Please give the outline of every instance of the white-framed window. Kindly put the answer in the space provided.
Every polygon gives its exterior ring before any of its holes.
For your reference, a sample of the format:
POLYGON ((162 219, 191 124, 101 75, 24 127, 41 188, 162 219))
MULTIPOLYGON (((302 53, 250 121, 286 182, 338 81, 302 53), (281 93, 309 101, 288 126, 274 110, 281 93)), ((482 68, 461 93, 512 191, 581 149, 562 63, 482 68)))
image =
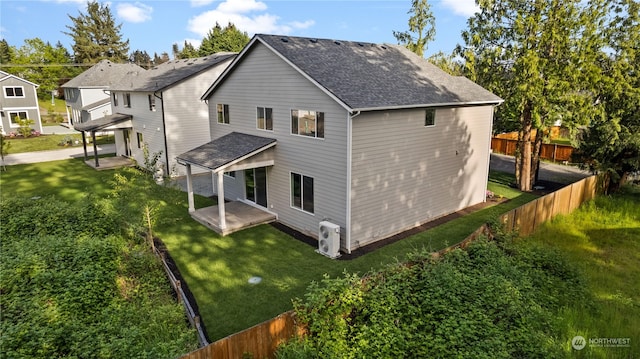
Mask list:
POLYGON ((149 110, 152 111, 156 111, 156 99, 154 95, 153 94, 149 94, 148 96, 149 110))
POLYGON ((318 138, 324 138, 324 113, 315 111, 292 109, 291 112, 291 128, 292 134, 300 135, 318 138))
POLYGON ((293 207, 312 214, 314 213, 314 178, 291 172, 291 206, 293 207))
POLYGON ((21 86, 6 86, 5 88, 4 86, 5 97, 10 98, 24 98, 24 88, 21 86))
POLYGON ((124 93, 123 96, 123 103, 125 107, 130 108, 131 108, 131 102, 130 93, 124 93))
POLYGON ((434 109, 427 109, 425 112, 425 127, 431 127, 435 126, 435 122, 436 110, 434 109))
POLYGON ((224 175, 229 177, 236 178, 236 171, 232 171, 228 172, 224 172, 224 175))
POLYGON ((224 124, 228 124, 230 123, 229 112, 229 105, 227 104, 217 104, 217 117, 218 123, 224 124))
POLYGON ((116 93, 112 93, 112 98, 113 106, 117 107, 118 105, 118 98, 116 93))
POLYGON ((18 127, 21 125, 16 121, 16 117, 17 117, 23 120, 28 118, 28 113, 25 111, 8 111, 8 113, 10 120, 10 125, 13 127, 18 127))
POLYGON ((264 130, 273 131, 273 109, 265 107, 257 107, 257 128, 264 130))
POLYGON ((143 134, 140 132, 136 132, 137 138, 137 148, 141 149, 143 146, 144 142, 143 138, 143 134))

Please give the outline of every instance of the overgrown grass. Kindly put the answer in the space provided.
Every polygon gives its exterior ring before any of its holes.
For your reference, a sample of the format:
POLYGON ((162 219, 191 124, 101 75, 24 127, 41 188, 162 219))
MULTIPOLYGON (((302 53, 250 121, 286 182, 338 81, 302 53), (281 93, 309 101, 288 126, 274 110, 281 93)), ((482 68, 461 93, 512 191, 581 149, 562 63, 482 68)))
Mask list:
MULTIPOLYGON (((460 241, 484 223, 499 214, 532 200, 535 196, 514 191, 505 184, 491 181, 488 189, 512 199, 405 239, 350 261, 331 260, 315 253, 315 248, 293 238, 269 225, 263 225, 222 237, 194 221, 188 214, 186 194, 174 189, 157 187, 151 194, 121 184, 121 191, 128 191, 123 204, 139 210, 141 205, 151 204, 156 219, 154 233, 164 241, 197 301, 202 318, 211 339, 215 340, 266 320, 292 308, 292 299, 303 295, 310 281, 321 279, 324 274, 339 276, 345 271, 361 273, 406 259, 406 254, 415 250, 437 250, 460 241), (264 278, 259 285, 248 284, 248 279, 253 276, 264 278)), ((93 171, 78 159, 9 167, 7 172, 0 173, 2 197, 15 195, 40 196, 53 193, 65 200, 74 201, 82 200, 88 191, 102 197, 112 195, 113 171, 93 171)), ((196 208, 212 204, 212 199, 196 196, 196 208)), ((130 220, 142 220, 141 210, 138 215, 129 216, 130 220)))
POLYGON ((568 352, 572 351, 570 342, 573 337, 579 335, 587 339, 587 347, 579 352, 573 351, 577 357, 592 358, 640 358, 640 189, 636 187, 627 187, 626 192, 612 196, 603 196, 585 204, 571 215, 558 217, 542 226, 535 234, 522 240, 523 245, 535 246, 540 245, 562 251, 569 259, 586 276, 588 289, 593 298, 576 298, 575 305, 567 308, 562 315, 567 334, 565 348, 568 352), (589 338, 631 338, 630 348, 608 348, 589 345, 589 338))
MULTIPOLYGON (((8 151, 9 154, 39 151, 63 149, 70 147, 82 147, 82 136, 79 134, 53 134, 51 135, 41 135, 36 137, 20 138, 5 138, 6 141, 10 143, 8 151)), ((95 142, 99 145, 115 143, 115 139, 113 135, 106 136, 98 136, 95 142)))

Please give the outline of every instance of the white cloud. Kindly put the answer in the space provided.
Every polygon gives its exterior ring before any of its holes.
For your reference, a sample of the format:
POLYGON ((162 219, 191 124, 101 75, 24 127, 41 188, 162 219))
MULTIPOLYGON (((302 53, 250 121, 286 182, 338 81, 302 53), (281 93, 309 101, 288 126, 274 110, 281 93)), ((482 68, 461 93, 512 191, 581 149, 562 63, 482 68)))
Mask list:
POLYGON ((480 8, 476 5, 475 0, 442 0, 442 4, 446 7, 452 10, 457 15, 465 16, 466 17, 472 17, 475 13, 480 11, 480 8))
MULTIPOLYGON (((281 17, 263 12, 267 10, 267 5, 263 2, 252 0, 226 0, 218 5, 218 7, 214 10, 207 11, 190 19, 188 23, 188 30, 204 37, 215 24, 216 22, 224 27, 229 23, 233 23, 239 30, 247 32, 250 36, 257 33, 269 33, 288 34, 294 29, 305 29, 315 24, 314 20, 298 21, 293 21, 287 24, 280 23, 281 17)), ((207 1, 205 0, 192 0, 192 4, 197 1, 207 1)))
POLYGON ((208 5, 214 2, 216 0, 191 0, 191 2, 190 2, 192 7, 199 7, 208 5))
POLYGON ((151 19, 151 15, 153 8, 147 5, 137 2, 135 4, 127 3, 119 3, 117 6, 117 15, 125 21, 129 22, 138 23, 144 22, 151 19))

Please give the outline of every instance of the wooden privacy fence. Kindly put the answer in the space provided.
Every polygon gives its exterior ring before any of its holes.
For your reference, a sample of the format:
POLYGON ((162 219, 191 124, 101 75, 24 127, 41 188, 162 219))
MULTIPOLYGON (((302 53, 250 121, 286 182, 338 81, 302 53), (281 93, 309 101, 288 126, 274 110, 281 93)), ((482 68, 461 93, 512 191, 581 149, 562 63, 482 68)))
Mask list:
MULTIPOLYGON (((555 161, 570 161, 574 149, 572 146, 555 144, 542 144, 540 156, 543 159, 555 161)), ((494 152, 512 156, 515 155, 518 141, 516 140, 501 138, 494 138, 491 139, 491 148, 494 152)))
POLYGON ((296 323, 294 311, 288 311, 272 319, 256 325, 245 330, 219 340, 207 346, 182 356, 180 359, 209 359, 252 358, 256 359, 261 358, 272 358, 279 345, 287 341, 297 334, 303 334, 304 330, 296 323))
POLYGON ((591 176, 581 180, 512 210, 499 217, 505 231, 510 232, 515 230, 519 231, 519 235, 525 236, 532 233, 544 222, 559 214, 569 214, 583 203, 588 200, 595 198, 597 192, 598 176, 591 176))

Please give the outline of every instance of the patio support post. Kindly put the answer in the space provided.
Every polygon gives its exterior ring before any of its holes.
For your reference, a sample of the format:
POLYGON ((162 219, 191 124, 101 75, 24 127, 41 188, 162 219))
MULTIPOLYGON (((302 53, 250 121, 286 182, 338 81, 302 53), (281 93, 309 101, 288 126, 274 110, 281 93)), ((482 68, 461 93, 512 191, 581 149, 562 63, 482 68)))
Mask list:
POLYGON ((224 177, 222 172, 214 172, 217 177, 217 191, 218 199, 219 221, 220 229, 222 230, 226 229, 225 207, 224 194, 224 177))
POLYGON ((87 147, 86 142, 86 135, 85 131, 83 131, 81 132, 83 144, 84 156, 84 161, 86 162, 88 159, 87 147))
POLYGON ((97 150, 96 138, 95 131, 92 131, 93 150, 94 152, 95 164, 96 168, 99 167, 98 153, 97 150))
POLYGON ((191 213, 195 212, 194 200, 193 193, 192 176, 191 169, 191 164, 186 164, 187 189, 188 197, 188 212, 191 213))

